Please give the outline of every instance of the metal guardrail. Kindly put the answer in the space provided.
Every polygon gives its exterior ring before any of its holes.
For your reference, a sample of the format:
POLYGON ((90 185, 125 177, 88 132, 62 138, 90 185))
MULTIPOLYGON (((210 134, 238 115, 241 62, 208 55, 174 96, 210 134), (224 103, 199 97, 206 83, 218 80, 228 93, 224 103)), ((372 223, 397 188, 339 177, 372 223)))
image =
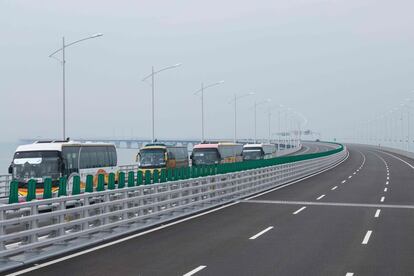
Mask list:
POLYGON ((12 179, 12 176, 10 175, 0 175, 0 198, 3 197, 7 197, 9 195, 9 191, 10 183, 12 179))
POLYGON ((237 172, 177 181, 83 194, 0 206, 0 271, 3 271, 107 240, 122 235, 195 213, 210 208, 231 202, 250 195, 273 188, 325 169, 343 160, 346 154, 346 149, 332 155, 290 163, 237 172))

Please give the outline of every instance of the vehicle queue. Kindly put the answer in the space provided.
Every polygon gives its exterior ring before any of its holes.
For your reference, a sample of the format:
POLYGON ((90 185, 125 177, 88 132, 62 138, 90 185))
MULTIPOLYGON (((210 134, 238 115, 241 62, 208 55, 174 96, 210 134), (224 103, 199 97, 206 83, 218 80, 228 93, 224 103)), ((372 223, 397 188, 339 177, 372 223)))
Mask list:
MULTIPOLYGON (((82 188, 84 189, 87 175, 93 175, 93 183, 96 187, 98 175, 103 174, 107 181, 109 173, 118 173, 117 154, 115 145, 108 143, 81 143, 68 140, 63 141, 38 141, 32 144, 19 146, 16 150, 13 159, 9 168, 9 172, 14 180, 19 182, 19 196, 27 196, 27 183, 31 178, 37 181, 36 195, 43 193, 43 186, 46 179, 52 179, 52 191, 57 192, 60 178, 65 177, 67 181, 67 189, 72 190, 74 176, 79 176, 82 188)), ((171 146, 156 142, 147 144, 138 151, 136 158, 139 170, 143 172, 150 171, 152 175, 155 170, 181 168, 191 166, 204 166, 272 158, 277 156, 277 147, 273 144, 246 144, 227 142, 205 142, 195 145, 190 155, 186 146, 171 146)))

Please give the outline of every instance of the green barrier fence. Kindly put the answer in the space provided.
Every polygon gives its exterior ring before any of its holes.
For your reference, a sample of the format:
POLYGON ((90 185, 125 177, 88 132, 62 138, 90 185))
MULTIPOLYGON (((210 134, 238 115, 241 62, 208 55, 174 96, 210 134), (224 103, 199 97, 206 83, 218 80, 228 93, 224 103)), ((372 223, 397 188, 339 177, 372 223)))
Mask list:
POLYGON ((77 175, 75 177, 74 175, 72 182, 73 180, 72 187, 72 195, 77 195, 81 193, 81 182, 80 177, 81 176, 77 175))
POLYGON ((59 187, 58 194, 59 198, 61 196, 66 196, 67 194, 67 178, 65 177, 61 177, 59 181, 59 187))
MULTIPOLYGON (((223 164, 181 168, 154 170, 152 174, 150 170, 145 170, 145 175, 140 171, 137 172, 136 185, 147 185, 159 183, 163 183, 167 181, 174 181, 209 176, 219 174, 223 174, 272 166, 302 161, 329 156, 341 152, 344 148, 342 144, 332 143, 340 146, 336 149, 324 152, 307 154, 292 156, 285 156, 268 159, 256 160, 234 163, 227 163, 223 164)), ((10 185, 9 203, 18 203, 18 181, 12 181, 10 185)), ((36 198, 36 180, 30 180, 28 186, 26 200, 29 201, 36 198)), ((52 198, 52 179, 46 179, 44 185, 43 198, 52 198)), ((66 189, 67 181, 65 176, 59 179, 59 187, 58 196, 62 196, 66 195, 66 189)), ((79 176, 75 176, 73 180, 72 193, 74 195, 81 193, 79 176)), ((93 192, 93 183, 94 177, 91 175, 87 175, 86 180, 85 192, 93 192)), ((117 189, 125 188, 125 172, 118 172, 118 182, 117 189)), ((104 174, 98 175, 97 191, 104 191, 105 179, 104 174)), ((115 174, 111 173, 108 176, 108 189, 115 189, 115 174)), ((132 171, 128 173, 128 187, 135 187, 135 173, 132 171)))
POLYGON ((51 198, 52 196, 52 179, 50 178, 46 178, 48 179, 45 179, 44 183, 43 194, 43 198, 46 199, 51 198))

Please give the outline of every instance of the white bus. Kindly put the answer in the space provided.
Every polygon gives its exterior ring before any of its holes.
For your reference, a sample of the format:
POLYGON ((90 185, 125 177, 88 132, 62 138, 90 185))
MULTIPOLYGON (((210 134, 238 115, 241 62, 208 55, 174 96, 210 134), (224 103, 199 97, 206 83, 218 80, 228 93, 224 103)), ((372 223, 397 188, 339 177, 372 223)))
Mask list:
POLYGON ((272 144, 245 144, 243 147, 243 160, 252 160, 265 159, 272 158, 276 157, 277 153, 277 149, 276 145, 272 144))
POLYGON ((82 143, 70 141, 39 141, 32 144, 19 146, 16 150, 13 160, 9 168, 9 173, 12 174, 13 179, 19 181, 19 196, 27 196, 27 184, 30 179, 36 180, 38 184, 36 190, 36 194, 43 194, 43 185, 46 178, 52 178, 52 191, 57 192, 60 177, 67 177, 67 190, 72 191, 73 176, 80 175, 81 183, 81 187, 84 188, 87 175, 94 175, 94 187, 97 183, 97 175, 104 174, 106 180, 109 173, 115 173, 118 171, 117 166, 117 153, 114 145, 105 143, 82 143))

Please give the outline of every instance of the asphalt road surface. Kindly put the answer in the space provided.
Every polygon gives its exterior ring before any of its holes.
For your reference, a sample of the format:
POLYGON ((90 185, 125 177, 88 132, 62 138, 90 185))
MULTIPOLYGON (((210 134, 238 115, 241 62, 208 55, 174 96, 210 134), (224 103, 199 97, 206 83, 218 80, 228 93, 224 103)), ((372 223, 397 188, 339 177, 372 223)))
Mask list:
MULTIPOLYGON (((414 275, 414 186, 412 180, 414 173, 414 161, 404 157, 360 146, 349 146, 349 157, 341 164, 330 170, 292 185, 263 194, 187 221, 99 249, 92 248, 88 253, 71 256, 38 265, 33 271, 29 266, 27 275, 175 275, 345 275, 414 275)), ((325 145, 317 145, 319 149, 307 143, 308 152, 326 150, 325 145)))

